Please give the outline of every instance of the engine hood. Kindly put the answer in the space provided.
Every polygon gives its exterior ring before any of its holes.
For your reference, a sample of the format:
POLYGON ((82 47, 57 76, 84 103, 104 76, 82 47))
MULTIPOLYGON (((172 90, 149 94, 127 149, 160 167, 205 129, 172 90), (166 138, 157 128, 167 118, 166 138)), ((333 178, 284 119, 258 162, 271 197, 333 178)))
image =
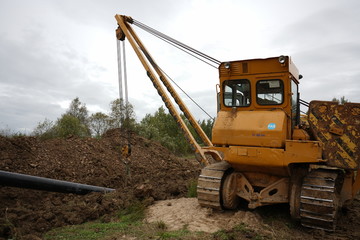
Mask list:
POLYGON ((286 138, 286 114, 280 110, 275 110, 271 111, 266 111, 221 111, 219 112, 212 131, 212 141, 214 145, 226 145, 249 146, 255 146, 281 148, 284 147, 286 138))

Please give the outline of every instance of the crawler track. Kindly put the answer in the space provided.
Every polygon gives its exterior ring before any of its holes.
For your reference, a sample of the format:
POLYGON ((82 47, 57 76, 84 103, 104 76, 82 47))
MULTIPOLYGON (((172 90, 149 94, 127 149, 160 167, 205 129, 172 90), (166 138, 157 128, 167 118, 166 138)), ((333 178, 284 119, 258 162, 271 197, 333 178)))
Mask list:
POLYGON ((199 204, 203 207, 207 207, 220 210, 222 209, 221 202, 221 189, 222 179, 224 175, 226 170, 231 166, 226 162, 220 162, 218 163, 212 164, 202 169, 201 173, 198 179, 197 193, 198 199, 199 204))
POLYGON ((339 187, 341 180, 338 172, 324 169, 318 169, 312 171, 305 177, 301 188, 300 203, 300 210, 301 224, 306 227, 331 231, 335 231, 337 217, 339 206, 339 194, 340 190, 339 187))

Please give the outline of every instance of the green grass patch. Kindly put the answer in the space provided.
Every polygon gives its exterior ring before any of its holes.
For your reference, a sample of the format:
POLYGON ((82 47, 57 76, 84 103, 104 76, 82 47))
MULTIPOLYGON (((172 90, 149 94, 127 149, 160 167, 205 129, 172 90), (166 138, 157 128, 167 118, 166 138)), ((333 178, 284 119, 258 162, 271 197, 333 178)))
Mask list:
POLYGON ((127 208, 123 210, 122 210, 118 213, 118 217, 120 218, 122 222, 125 222, 130 223, 142 220, 145 216, 145 212, 146 206, 141 202, 136 202, 127 208))
POLYGON ((241 223, 237 225, 232 229, 235 231, 246 233, 250 231, 251 231, 245 223, 241 223))
POLYGON ((79 225, 71 226, 66 227, 52 230, 45 235, 45 239, 58 240, 81 240, 85 239, 92 240, 101 239, 107 236, 109 236, 126 229, 127 225, 126 223, 118 222, 104 223, 100 223, 94 222, 96 223, 87 223, 79 225))
POLYGON ((214 240, 229 240, 242 239, 246 239, 259 240, 268 239, 263 236, 247 226, 246 224, 242 223, 240 223, 234 227, 230 230, 220 230, 212 234, 214 240))
POLYGON ((182 239, 182 238, 187 236, 187 235, 191 234, 191 232, 187 230, 181 229, 183 230, 173 231, 167 231, 158 233, 159 240, 160 239, 182 239))
POLYGON ((128 234, 137 230, 137 227, 141 225, 145 215, 145 206, 140 202, 132 205, 125 209, 120 211, 117 216, 118 220, 114 222, 105 223, 101 222, 90 222, 79 225, 68 226, 52 230, 44 236, 45 239, 58 240, 84 240, 82 239, 92 240, 103 239, 115 235, 124 234, 124 233, 128 234))
POLYGON ((193 198, 197 197, 197 180, 193 180, 195 179, 191 180, 188 184, 188 188, 187 197, 189 198, 193 198))

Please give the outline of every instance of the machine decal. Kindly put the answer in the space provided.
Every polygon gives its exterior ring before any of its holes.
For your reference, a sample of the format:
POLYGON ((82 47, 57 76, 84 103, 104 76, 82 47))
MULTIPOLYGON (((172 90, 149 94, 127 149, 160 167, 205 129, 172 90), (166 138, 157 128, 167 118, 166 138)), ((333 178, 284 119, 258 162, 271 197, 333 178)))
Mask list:
POLYGON ((274 130, 276 128, 276 124, 274 123, 269 123, 268 126, 267 126, 269 130, 274 130))

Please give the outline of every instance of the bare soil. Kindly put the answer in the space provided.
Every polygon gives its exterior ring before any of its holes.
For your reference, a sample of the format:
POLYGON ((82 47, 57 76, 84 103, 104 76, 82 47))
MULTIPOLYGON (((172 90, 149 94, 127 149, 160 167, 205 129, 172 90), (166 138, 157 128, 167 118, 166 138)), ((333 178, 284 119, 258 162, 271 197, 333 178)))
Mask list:
POLYGON ((256 229, 261 227, 262 219, 259 215, 252 212, 243 210, 233 211, 226 211, 222 212, 218 211, 212 211, 212 209, 204 208, 200 207, 196 198, 179 198, 179 199, 159 201, 148 208, 146 220, 151 223, 162 221, 168 226, 168 230, 178 230, 186 228, 191 231, 201 231, 209 233, 213 233, 223 229, 230 230, 240 223, 244 223, 251 228, 256 229))
POLYGON ((199 165, 193 160, 179 158, 173 155, 165 148, 160 145, 133 134, 127 134, 117 129, 109 131, 100 139, 70 137, 66 139, 41 140, 33 137, 0 138, 0 170, 26 174, 117 189, 115 192, 105 194, 99 193, 92 193, 84 196, 80 195, 47 192, 35 190, 5 187, 0 185, 0 239, 15 237, 25 239, 29 236, 39 236, 55 227, 74 224, 79 224, 100 218, 104 221, 110 221, 113 214, 139 200, 145 200, 149 205, 155 200, 163 200, 185 196, 190 182, 196 179, 200 169, 199 165), (128 159, 127 165, 121 158, 120 149, 123 144, 127 144, 129 139, 132 146, 132 154, 128 159))
MULTIPOLYGON (((288 206, 284 205, 265 207, 252 211, 241 209, 229 212, 214 212, 208 209, 200 208, 196 199, 185 198, 190 181, 196 180, 200 170, 199 164, 195 160, 179 158, 173 155, 166 149, 159 144, 150 141, 131 133, 125 133, 117 129, 109 131, 100 139, 70 137, 66 139, 41 140, 33 137, 0 138, 0 170, 27 174, 111 188, 116 188, 115 192, 105 194, 93 193, 82 196, 72 194, 54 193, 34 190, 5 187, 0 185, 0 239, 41 239, 42 235, 53 228, 69 225, 78 224, 99 219, 105 222, 110 221, 115 218, 115 213, 139 200, 144 201, 149 205, 146 221, 151 222, 163 221, 170 230, 186 228, 192 231, 202 231, 212 233, 222 229, 231 233, 233 227, 241 223, 269 239, 360 239, 360 201, 357 197, 350 206, 343 210, 336 233, 325 233, 304 228, 290 219, 288 206), (129 140, 132 146, 132 154, 127 164, 121 159, 120 148, 129 140)), ((246 239, 250 236, 235 234, 236 239, 246 239)))
MULTIPOLYGON (((235 211, 213 211, 210 209, 202 208, 198 203, 196 198, 179 198, 169 200, 157 201, 147 209, 147 216, 145 221, 152 223, 157 223, 162 222, 166 225, 168 230, 176 230, 187 229, 195 232, 200 231, 210 233, 214 233, 221 230, 226 232, 230 236, 235 237, 229 239, 256 239, 257 235, 264 239, 296 239, 300 240, 307 239, 334 239, 338 240, 343 239, 360 239, 360 201, 357 197, 353 203, 344 210, 338 224, 336 232, 332 233, 302 227, 299 223, 292 220, 289 213, 289 208, 287 204, 267 206, 252 210, 241 207, 235 211), (244 224, 244 231, 240 231, 233 230, 240 224, 244 224)), ((214 239, 217 239, 215 235, 214 239)))

